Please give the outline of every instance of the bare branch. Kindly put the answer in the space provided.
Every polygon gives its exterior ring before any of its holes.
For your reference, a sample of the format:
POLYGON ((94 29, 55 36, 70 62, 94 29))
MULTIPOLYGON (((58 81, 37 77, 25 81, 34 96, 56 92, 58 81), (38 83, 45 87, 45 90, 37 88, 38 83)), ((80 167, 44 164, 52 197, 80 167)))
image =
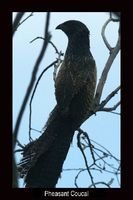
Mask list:
POLYGON ((13 36, 18 27, 21 19, 25 13, 26 12, 18 12, 14 21, 13 26, 13 36))
POLYGON ((116 105, 112 106, 114 107, 108 108, 103 107, 109 102, 112 97, 114 97, 114 95, 116 95, 120 89, 122 87, 120 86, 118 87, 107 96, 105 100, 104 100, 95 108, 95 112, 99 111, 103 111, 110 112, 114 110, 120 105, 120 100, 116 105))
POLYGON ((78 187, 79 189, 77 182, 79 176, 82 172, 86 170, 87 169, 80 169, 80 170, 75 177, 74 183, 77 189, 78 187))
MULTIPOLYGON (((103 111, 110 112, 114 110, 116 110, 116 109, 120 104, 121 102, 120 101, 112 107, 108 108, 105 107, 100 109, 99 111, 103 111)), ((117 112, 117 114, 118 114, 118 113, 117 112)))
MULTIPOLYGON (((118 175, 120 170, 120 168, 115 167, 111 164, 110 164, 105 160, 108 159, 110 160, 110 158, 114 159, 120 167, 120 160, 119 160, 114 156, 104 147, 96 142, 92 140, 88 137, 87 136, 88 134, 81 129, 78 130, 79 132, 77 136, 77 139, 80 143, 80 149, 83 155, 85 161, 85 165, 87 163, 87 159, 84 151, 87 147, 89 147, 93 161, 93 163, 89 165, 89 167, 87 164, 86 169, 80 168, 79 167, 79 171, 75 178, 75 182, 74 182, 76 187, 78 187, 77 181, 80 174, 82 172, 87 170, 88 174, 89 173, 89 175, 91 174, 90 178, 92 183, 92 172, 90 171, 95 170, 96 172, 96 170, 102 173, 103 173, 103 171, 114 175, 117 176, 117 180, 118 179, 118 175), (104 165, 99 165, 99 161, 104 163, 102 164, 104 165), (83 139, 85 143, 84 145, 83 141, 82 143, 80 139, 83 139), (107 167, 111 168, 113 170, 109 170, 107 167), (86 142, 86 138, 87 140, 89 142, 86 142), (96 145, 100 147, 93 146, 96 145), (90 169, 89 170, 89 172, 88 172, 88 168, 90 169), (80 135, 83 134, 83 136, 80 135)), ((102 183, 107 186, 110 187, 114 179, 113 178, 108 182, 110 183, 100 182, 99 182, 95 184, 94 180, 93 183, 88 187, 97 187, 95 186, 101 183, 102 185, 102 183)), ((74 169, 72 170, 76 170, 78 169, 74 169)))
POLYGON ((110 12, 110 18, 111 18, 113 22, 120 22, 121 13, 119 12, 110 12), (114 17, 115 15, 115 19, 114 17))
POLYGON ((24 147, 17 139, 17 145, 23 149, 24 147))
MULTIPOLYGON (((109 189, 110 187, 110 185, 104 182, 96 182, 95 185, 97 185, 101 184, 107 186, 109 189)), ((93 184, 92 184, 88 187, 91 188, 93 187, 93 184)))
POLYGON ((110 17, 105 23, 102 28, 101 34, 104 42, 106 46, 109 50, 111 53, 112 48, 109 43, 107 39, 106 40, 105 31, 107 26, 112 20, 110 17))
POLYGON ((105 29, 106 31, 107 26, 111 21, 115 22, 119 22, 120 20, 119 19, 115 19, 112 17, 112 13, 110 11, 110 17, 104 24, 102 28, 101 34, 104 42, 106 46, 110 52, 110 54, 113 49, 113 47, 111 47, 111 46, 106 38, 105 33, 105 29))
POLYGON ((45 72, 51 67, 57 63, 58 63, 58 60, 57 60, 53 62, 48 66, 44 69, 38 78, 37 82, 36 83, 33 91, 31 97, 29 105, 29 113, 30 111, 29 116, 29 140, 32 140, 31 136, 31 132, 32 128, 31 127, 31 123, 32 109, 32 103, 35 92, 37 88, 39 82, 45 72))
POLYGON ((43 131, 36 130, 38 129, 30 128, 31 130, 41 133, 43 131))
POLYGON ((120 49, 120 39, 119 37, 116 45, 116 46, 112 51, 112 52, 109 57, 104 68, 98 84, 96 91, 94 102, 94 106, 100 105, 99 104, 101 97, 104 86, 108 75, 108 73, 111 67, 114 60, 118 53, 120 49))
MULTIPOLYGON (((63 51, 58 51, 57 47, 56 47, 52 41, 49 41, 49 42, 53 47, 54 48, 56 53, 58 54, 58 58, 57 59, 58 61, 54 66, 53 79, 55 83, 55 81, 58 68, 62 62, 61 57, 62 56, 65 54, 61 52, 63 51)), ((45 40, 45 38, 41 37, 37 37, 31 41, 29 42, 31 43, 38 39, 42 39, 45 40)))
POLYGON ((30 15, 29 15, 23 20, 19 23, 17 28, 21 25, 29 18, 32 16, 33 16, 33 12, 32 11, 30 15))
MULTIPOLYGON (((53 42, 51 41, 48 42, 54 47, 52 48, 54 48, 56 53, 58 54, 62 54, 59 56, 61 56, 65 55, 60 51, 60 53, 57 48, 53 42)), ((31 43, 38 39, 42 39, 45 40, 45 38, 41 37, 37 37, 35 38, 31 41, 29 42, 31 43)))
POLYGON ((110 113, 118 115, 120 115, 120 113, 115 112, 111 111, 110 113))
POLYGON ((67 169, 63 169, 63 171, 75 171, 86 170, 86 168, 65 168, 67 169))
POLYGON ((86 157, 81 145, 80 140, 80 136, 82 133, 83 132, 79 132, 77 136, 77 145, 81 151, 82 155, 83 155, 86 167, 89 175, 91 179, 92 184, 94 187, 95 189, 95 184, 93 180, 93 176, 92 175, 89 167, 87 161, 86 157))
POLYGON ((92 145, 89 137, 87 133, 85 132, 80 128, 79 127, 78 131, 80 135, 83 134, 87 139, 90 149, 91 154, 93 159, 94 164, 95 162, 95 157, 92 149, 93 147, 93 145, 92 145))
POLYGON ((23 149, 16 149, 14 152, 14 153, 23 152, 23 149))
POLYGON ((107 96, 105 100, 104 100, 100 103, 100 107, 102 107, 103 108, 109 101, 113 96, 114 98, 114 95, 116 95, 120 89, 122 87, 120 86, 118 87, 107 96))
MULTIPOLYGON (((91 143, 92 142, 96 144, 105 150, 109 155, 110 156, 116 160, 117 161, 119 161, 116 157, 112 155, 110 151, 103 146, 97 142, 91 139, 91 143)), ((104 151, 103 153, 105 153, 104 151)))
POLYGON ((33 87, 36 79, 36 75, 39 68, 40 63, 45 53, 48 43, 49 39, 50 41, 51 36, 48 32, 49 22, 50 18, 50 14, 48 11, 46 18, 45 33, 44 32, 45 38, 46 40, 44 42, 42 46, 41 52, 40 53, 37 59, 33 70, 31 79, 25 95, 24 99, 22 103, 22 105, 19 112, 15 126, 13 137, 13 147, 15 147, 16 143, 16 141, 20 125, 23 114, 28 100, 33 87))

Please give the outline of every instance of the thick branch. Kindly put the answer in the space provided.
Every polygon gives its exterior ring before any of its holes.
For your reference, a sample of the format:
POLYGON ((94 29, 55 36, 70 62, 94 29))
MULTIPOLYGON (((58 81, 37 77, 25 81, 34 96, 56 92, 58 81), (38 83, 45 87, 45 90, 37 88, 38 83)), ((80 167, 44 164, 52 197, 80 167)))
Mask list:
POLYGON ((18 27, 21 19, 25 13, 26 12, 21 12, 17 13, 17 14, 13 24, 13 36, 18 27))

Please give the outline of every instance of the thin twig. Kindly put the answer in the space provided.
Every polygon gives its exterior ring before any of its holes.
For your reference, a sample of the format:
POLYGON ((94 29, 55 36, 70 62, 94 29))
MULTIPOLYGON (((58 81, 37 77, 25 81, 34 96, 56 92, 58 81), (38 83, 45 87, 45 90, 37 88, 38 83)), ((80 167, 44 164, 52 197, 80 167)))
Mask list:
POLYGON ((65 168, 67 169, 63 169, 63 171, 75 171, 86 170, 86 168, 65 168))
MULTIPOLYGON (((105 107, 100 109, 99 111, 112 112, 110 111, 116 110, 116 109, 120 104, 121 102, 120 101, 112 107, 109 108, 105 107)), ((119 113, 115 113, 113 114, 117 114, 119 113)))
MULTIPOLYGON (((52 41, 49 41, 49 42, 53 47, 55 50, 55 51, 58 55, 57 61, 58 60, 57 64, 54 65, 53 79, 55 83, 57 71, 59 67, 62 62, 61 57, 62 56, 65 54, 61 52, 63 51, 58 51, 57 47, 55 45, 52 41)), ((31 41, 29 42, 31 43, 38 39, 42 39, 45 40, 45 38, 41 37, 37 37, 35 38, 31 41)))
POLYGON ((103 146, 97 142, 91 139, 92 142, 96 144, 102 148, 107 152, 108 152, 108 154, 116 160, 119 161, 114 155, 113 157, 113 154, 107 149, 103 146))
MULTIPOLYGON (((99 160, 103 161, 103 163, 110 167, 110 168, 112 168, 112 169, 117 170, 118 169, 114 167, 108 163, 103 159, 109 157, 109 156, 111 157, 109 154, 108 156, 100 156, 95 150, 100 151, 99 149, 95 148, 94 152, 98 156, 99 159, 96 159, 97 162, 99 160)), ((98 166, 99 167, 99 165, 96 164, 96 166, 98 166)), ((102 170, 103 170, 103 167, 102 170)), ((107 154, 106 155, 107 155, 107 154)), ((101 168, 101 167, 100 167, 101 168)), ((104 169, 105 170, 105 169, 104 169)), ((114 172, 113 172, 114 173, 114 172)))
POLYGON ((24 147, 17 139, 17 145, 23 149, 24 147))
POLYGON ((19 23, 17 28, 21 25, 29 18, 32 16, 33 16, 33 12, 32 11, 30 15, 29 15, 23 20, 19 23))
POLYGON ((23 149, 16 149, 14 152, 14 153, 23 152, 23 149))
POLYGON ((35 92, 37 88, 38 84, 40 80, 43 75, 47 70, 58 62, 58 60, 57 60, 53 62, 48 66, 44 69, 38 78, 37 82, 36 83, 33 91, 31 97, 29 105, 29 139, 32 140, 31 135, 31 123, 32 109, 32 103, 35 92))
POLYGON ((111 53, 112 48, 109 43, 107 39, 106 40, 105 31, 107 26, 112 20, 110 17, 105 23, 102 28, 101 34, 104 42, 106 46, 109 50, 111 53))
MULTIPOLYGON (((95 185, 101 184, 107 186, 109 189, 110 187, 110 185, 104 182, 96 182, 95 185)), ((92 183, 89 187, 89 188, 93 187, 93 185, 92 183)))
MULTIPOLYGON (((56 53, 59 54, 61 53, 61 56, 65 55, 63 53, 58 51, 57 47, 55 45, 52 41, 49 41, 49 42, 53 47, 54 48, 56 53)), ((38 39, 42 39, 45 40, 45 38, 41 37, 37 37, 35 38, 31 41, 29 42, 31 43, 38 39)))
POLYGON ((43 131, 36 130, 38 129, 30 128, 31 130, 41 133, 43 131))
POLYGON ((89 137, 87 133, 85 132, 80 128, 78 129, 79 133, 79 134, 83 134, 85 138, 86 136, 87 139, 89 144, 90 150, 93 160, 94 164, 95 162, 95 157, 92 149, 92 145, 89 137))
POLYGON ((122 115, 119 113, 111 111, 110 113, 118 115, 122 115))
POLYGON ((77 181, 79 176, 81 172, 85 171, 87 169, 81 169, 77 174, 75 177, 74 183, 77 188, 78 188, 78 186, 77 181))
MULTIPOLYGON (((113 175, 115 174, 116 175, 116 170, 118 171, 119 170, 118 169, 114 167, 103 159, 107 159, 105 158, 110 157, 114 158, 119 164, 119 160, 110 153, 106 148, 94 141, 89 139, 90 140, 86 139, 91 142, 89 143, 88 141, 88 144, 87 144, 90 149, 91 152, 94 152, 90 154, 95 155, 94 154, 99 157, 97 158, 96 159, 94 155, 93 161, 93 163, 89 166, 88 166, 90 174, 91 172, 91 170, 97 170, 101 172, 103 171, 109 173, 113 174, 113 175), (97 148, 93 145, 92 145, 91 141, 92 141, 104 149, 106 151, 100 150, 102 149, 97 148), (104 165, 104 167, 99 166, 97 163, 98 161, 102 161, 104 165), (115 170, 115 171, 111 171, 106 169, 105 166, 106 165, 114 170, 115 170), (100 156, 97 152, 101 152, 103 155, 104 156, 100 156), (95 166, 98 168, 93 168, 93 166, 95 166), (90 147, 94 146, 93 147, 93 148, 90 147)), ((79 174, 84 170, 82 169, 78 169, 82 171, 79 171, 75 178, 75 186, 78 187, 77 182, 77 181, 79 174)), ((81 135, 82 132, 84 136, 85 137, 81 137, 85 140, 86 136, 86 134, 89 135, 81 129, 82 130, 79 130, 81 135)), ((80 140, 80 145, 82 149, 83 152, 85 148, 83 149, 81 141, 80 140)), ((117 171, 117 174, 119 173, 117 171)), ((87 163, 87 158, 86 161, 87 163)), ((86 169, 87 170, 88 172, 88 169, 86 169)), ((85 157, 85 154, 84 155, 85 157)))
POLYGON ((77 136, 77 145, 81 151, 82 155, 83 155, 86 167, 89 175, 91 179, 92 184, 94 187, 95 189, 95 184, 93 180, 93 177, 90 171, 90 168, 89 168, 85 154, 80 143, 80 137, 81 133, 80 132, 77 136))
POLYGON ((114 90, 107 96, 105 100, 104 100, 100 103, 99 107, 103 108, 109 101, 109 100, 117 94, 121 87, 120 85, 119 87, 118 87, 114 90))

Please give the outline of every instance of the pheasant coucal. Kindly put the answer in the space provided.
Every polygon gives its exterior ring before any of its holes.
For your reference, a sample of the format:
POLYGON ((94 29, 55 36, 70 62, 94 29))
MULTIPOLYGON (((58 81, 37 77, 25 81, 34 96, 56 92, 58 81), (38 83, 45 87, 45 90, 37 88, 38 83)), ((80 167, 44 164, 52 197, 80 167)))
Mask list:
POLYGON ((74 133, 80 126, 85 120, 88 115, 92 110, 92 104, 95 90, 96 82, 96 65, 90 50, 89 30, 84 24, 79 21, 74 20, 70 20, 63 23, 56 27, 56 29, 60 29, 67 35, 68 39, 68 44, 64 60, 59 70, 55 83, 55 93, 57 104, 51 113, 49 118, 45 126, 45 129, 42 135, 36 140, 26 145, 23 152, 23 157, 21 161, 18 166, 18 171, 20 172, 20 176, 25 178, 26 187, 31 188, 54 188, 56 185, 61 172, 63 164, 68 152, 74 133))

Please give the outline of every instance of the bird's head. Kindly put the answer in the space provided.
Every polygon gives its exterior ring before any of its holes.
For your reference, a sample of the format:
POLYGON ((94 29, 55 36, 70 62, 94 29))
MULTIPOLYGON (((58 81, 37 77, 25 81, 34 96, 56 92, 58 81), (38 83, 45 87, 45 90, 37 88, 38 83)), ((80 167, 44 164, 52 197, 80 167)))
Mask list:
POLYGON ((69 38, 74 36, 74 35, 78 33, 80 35, 89 34, 89 30, 88 29, 82 22, 75 20, 70 20, 68 21, 67 21, 57 26, 56 29, 61 29, 69 38))

